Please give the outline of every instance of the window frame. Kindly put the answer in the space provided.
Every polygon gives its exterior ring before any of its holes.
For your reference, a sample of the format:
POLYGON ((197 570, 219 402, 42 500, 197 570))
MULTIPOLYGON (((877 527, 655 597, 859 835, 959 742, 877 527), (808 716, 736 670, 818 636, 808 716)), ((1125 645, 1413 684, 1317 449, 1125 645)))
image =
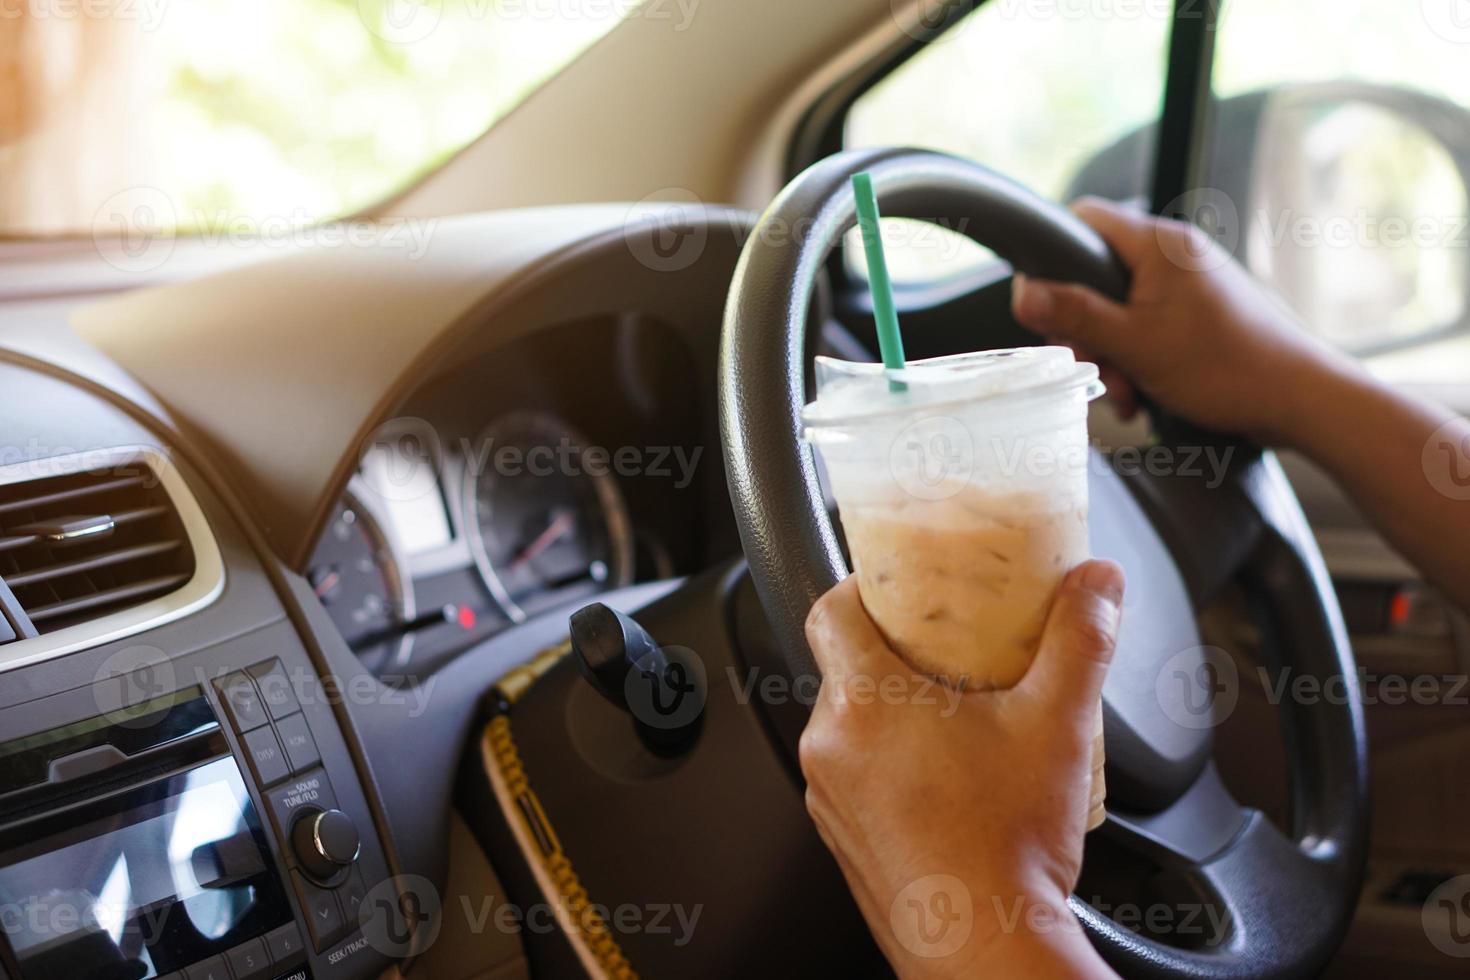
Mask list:
MULTIPOLYGON (((1150 211, 1183 213, 1187 193, 1205 185, 1209 151, 1214 46, 1222 0, 1175 0, 1169 35, 1168 50, 1160 112, 1155 121, 1159 134, 1154 143, 1150 211)), ((854 103, 935 39, 993 0, 946 0, 943 16, 919 30, 907 32, 894 47, 831 86, 808 107, 797 126, 787 151, 785 180, 789 181, 818 160, 842 151, 845 122, 854 103)), ((1009 279, 1009 271, 990 263, 972 272, 922 284, 894 284, 899 309, 926 309, 1009 279)), ((866 285, 851 274, 839 244, 827 259, 826 267, 835 298, 860 307, 866 296, 866 285)))

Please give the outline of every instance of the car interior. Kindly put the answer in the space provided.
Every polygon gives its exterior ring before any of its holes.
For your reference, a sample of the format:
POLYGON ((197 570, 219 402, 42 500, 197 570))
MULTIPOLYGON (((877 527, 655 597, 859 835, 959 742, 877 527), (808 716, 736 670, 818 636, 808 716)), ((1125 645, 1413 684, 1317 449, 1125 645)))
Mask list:
MULTIPOLYGON (((0 714, 0 980, 894 976, 807 810, 797 748, 820 678, 802 627, 814 601, 848 574, 829 481, 801 434, 817 356, 877 362, 880 346, 851 176, 871 174, 909 358, 1041 344, 1010 312, 1014 272, 1128 293, 1119 259, 1066 205, 1088 194, 1196 224, 1290 306, 1307 328, 1387 383, 1470 415, 1470 22, 1458 0, 406 0, 30 1, 0 23, 0 714)), ((1128 419, 1100 400, 1090 412, 1091 551, 1120 562, 1129 577, 1118 651, 1103 694, 1108 818, 1090 834, 1071 908, 1104 960, 1124 978, 1463 976, 1470 952, 1470 876, 1470 737, 1470 621, 1385 542, 1341 489, 1311 463, 1152 410, 1128 419)))

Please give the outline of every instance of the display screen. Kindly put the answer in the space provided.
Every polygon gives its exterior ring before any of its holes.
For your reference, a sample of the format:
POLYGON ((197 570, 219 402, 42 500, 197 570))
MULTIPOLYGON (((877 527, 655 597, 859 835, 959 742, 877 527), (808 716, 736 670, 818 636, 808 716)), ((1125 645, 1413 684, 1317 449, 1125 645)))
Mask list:
POLYGON ((390 441, 376 443, 363 455, 361 474, 382 514, 391 525, 396 540, 408 554, 417 554, 450 544, 452 535, 435 459, 417 436, 405 434, 390 441))
POLYGON ((0 925, 22 980, 143 980, 182 968, 290 921, 290 912, 273 869, 259 822, 233 758, 224 758, 46 818, 41 826, 21 824, 0 833, 0 925))

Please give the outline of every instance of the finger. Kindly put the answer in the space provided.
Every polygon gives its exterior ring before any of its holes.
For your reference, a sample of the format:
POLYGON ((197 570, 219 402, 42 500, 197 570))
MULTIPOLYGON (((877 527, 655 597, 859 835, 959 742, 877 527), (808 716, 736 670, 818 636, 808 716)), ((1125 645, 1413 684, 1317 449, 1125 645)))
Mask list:
POLYGON ((1121 419, 1128 420, 1135 416, 1138 407, 1137 394, 1132 384, 1120 371, 1106 364, 1100 364, 1100 378, 1106 389, 1106 398, 1121 419))
POLYGON ((828 805, 825 799, 809 784, 805 796, 805 801, 808 814, 825 846, 836 856, 841 860, 838 847, 833 836, 828 828, 825 817, 828 805))
POLYGON ((1092 196, 1084 196, 1072 204, 1074 214, 1098 233, 1132 270, 1142 263, 1152 252, 1158 252, 1157 230, 1158 219, 1134 207, 1092 196))
POLYGON ((1126 386, 1111 397, 1111 402, 1118 417, 1121 421, 1128 422, 1138 417, 1140 410, 1140 405, 1136 391, 1130 386, 1126 386))
POLYGON ((1137 392, 1130 380, 1120 371, 1093 354, 1085 347, 1076 343, 1067 343, 1058 338, 1046 337, 1047 341, 1070 349, 1077 361, 1098 363, 1099 376, 1106 390, 1105 397, 1121 420, 1128 421, 1137 416, 1139 405, 1137 392))
POLYGON ((1080 346, 1107 358, 1111 352, 1124 346, 1132 331, 1127 309, 1089 287, 1023 276, 1016 276, 1012 288, 1012 312, 1017 321, 1027 328, 1075 347, 1080 346))
POLYGON ((1092 710, 1099 696, 1115 647, 1125 580, 1120 566, 1110 561, 1087 561, 1070 572, 1058 589, 1034 662, 1019 686, 1033 694, 1052 717, 1064 718, 1092 710))
MULTIPOLYGON (((881 908, 875 900, 869 877, 861 873, 858 864, 839 843, 836 836, 814 812, 813 821, 820 838, 833 857, 863 915, 871 922, 881 922, 882 918, 875 918, 873 914, 881 908)), ((888 949, 887 930, 874 929, 874 938, 891 954, 895 951, 888 949)))
MULTIPOLYGON (((1060 345, 1069 348, 1073 353, 1074 359, 1080 362, 1090 362, 1097 363, 1100 359, 1095 355, 1086 347, 1080 344, 1063 342, 1058 338, 1056 342, 1060 345)), ((1050 341, 1053 338, 1046 338, 1050 341)))
POLYGON ((894 673, 906 674, 910 673, 902 660, 893 652, 862 604, 856 575, 851 575, 821 598, 813 607, 806 621, 806 636, 818 666, 825 678, 837 680, 853 676, 884 677, 894 673))

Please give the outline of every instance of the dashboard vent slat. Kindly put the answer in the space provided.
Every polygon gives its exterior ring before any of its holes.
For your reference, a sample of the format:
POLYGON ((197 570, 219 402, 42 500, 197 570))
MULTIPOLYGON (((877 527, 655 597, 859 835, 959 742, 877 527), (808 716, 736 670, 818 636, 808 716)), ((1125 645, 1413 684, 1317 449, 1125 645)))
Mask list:
POLYGON ((8 576, 6 580, 13 589, 104 568, 130 561, 155 556, 180 547, 181 542, 176 540, 164 540, 100 553, 82 560, 47 566, 8 576))
MULTIPOLYGON (((93 484, 63 489, 41 490, 33 495, 22 495, 14 499, 0 499, 0 515, 28 508, 45 508, 58 503, 63 503, 116 490, 122 490, 140 486, 146 478, 141 474, 101 480, 93 484)), ((32 488, 51 481, 40 480, 33 483, 14 485, 23 488, 32 488)))
POLYGON ((36 469, 43 476, 0 484, 0 580, 8 586, 23 613, 41 636, 129 608, 180 588, 191 580, 196 565, 188 534, 163 484, 145 460, 134 458, 100 471, 54 472, 36 469), (110 525, 106 533, 79 534, 62 541, 59 533, 48 534, 46 528, 87 528, 88 523, 110 525))
POLYGON ((50 621, 105 606, 140 601, 167 593, 183 585, 190 577, 186 574, 181 573, 173 575, 162 576, 99 592, 79 598, 54 603, 26 610, 41 634, 49 631, 43 626, 50 621))

